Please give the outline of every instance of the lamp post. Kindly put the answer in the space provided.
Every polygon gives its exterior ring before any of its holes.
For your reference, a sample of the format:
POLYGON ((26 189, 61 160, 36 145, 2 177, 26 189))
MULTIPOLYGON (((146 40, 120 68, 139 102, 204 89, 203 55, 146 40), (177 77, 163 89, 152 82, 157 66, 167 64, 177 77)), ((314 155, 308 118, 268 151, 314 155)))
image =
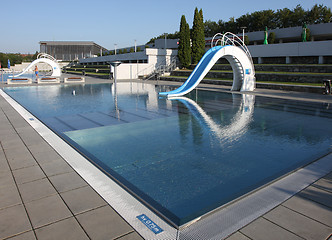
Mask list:
POLYGON ((116 54, 116 50, 117 44, 114 44, 115 50, 115 56, 116 54))
POLYGON ((244 44, 245 29, 248 27, 241 27, 242 31, 242 40, 244 44))
POLYGON ((114 68, 114 83, 116 86, 117 74, 117 66, 118 66, 122 63, 120 61, 116 61, 114 62, 110 62, 110 63, 114 68))
POLYGON ((135 40, 135 53, 137 51, 136 38, 135 40))
POLYGON ((167 49, 167 33, 165 33, 165 49, 167 49))

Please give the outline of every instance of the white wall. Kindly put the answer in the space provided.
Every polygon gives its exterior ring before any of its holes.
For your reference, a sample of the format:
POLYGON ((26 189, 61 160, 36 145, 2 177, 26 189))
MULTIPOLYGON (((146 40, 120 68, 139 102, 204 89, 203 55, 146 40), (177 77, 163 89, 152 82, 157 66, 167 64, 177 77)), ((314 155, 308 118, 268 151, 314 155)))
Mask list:
MULTIPOLYGON (((169 65, 171 62, 171 58, 177 56, 177 50, 165 49, 157 49, 147 48, 149 49, 145 49, 145 53, 148 59, 148 63, 124 63, 120 64, 117 68, 117 78, 118 80, 125 79, 136 79, 140 77, 138 76, 145 76, 150 74, 158 67, 162 65, 169 65)), ((111 68, 111 72, 115 72, 112 66, 111 68)), ((126 54, 121 54, 124 55, 126 54)))
POLYGON ((251 45, 247 46, 253 58, 254 57, 283 57, 306 56, 332 56, 332 41, 318 41, 316 42, 306 42, 284 43, 277 44, 259 45, 251 45))

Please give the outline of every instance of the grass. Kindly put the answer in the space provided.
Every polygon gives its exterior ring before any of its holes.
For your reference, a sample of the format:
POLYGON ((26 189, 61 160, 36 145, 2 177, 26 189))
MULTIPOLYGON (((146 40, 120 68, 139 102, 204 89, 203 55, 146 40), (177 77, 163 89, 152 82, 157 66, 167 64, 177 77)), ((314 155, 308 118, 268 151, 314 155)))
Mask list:
MULTIPOLYGON (((322 84, 318 83, 311 83, 287 82, 268 81, 256 81, 257 83, 272 84, 290 85, 294 85, 301 86, 299 85, 310 86, 316 86, 320 87, 323 86, 322 84)), ((204 78, 204 80, 209 80, 222 81, 226 81, 231 82, 234 80, 232 79, 228 79, 222 78, 224 79, 216 78, 204 78)), ((185 77, 177 76, 169 76, 166 78, 173 78, 182 79, 186 79, 185 77)))
MULTIPOLYGON (((277 74, 284 75, 313 75, 328 76, 332 76, 332 73, 321 73, 303 72, 286 72, 264 71, 255 71, 255 73, 260 74, 272 74, 279 75, 277 74)), ((231 70, 210 70, 210 72, 221 73, 233 73, 233 71, 231 70)), ((188 72, 192 72, 192 70, 188 69, 184 69, 186 70, 178 70, 176 71, 188 72)))

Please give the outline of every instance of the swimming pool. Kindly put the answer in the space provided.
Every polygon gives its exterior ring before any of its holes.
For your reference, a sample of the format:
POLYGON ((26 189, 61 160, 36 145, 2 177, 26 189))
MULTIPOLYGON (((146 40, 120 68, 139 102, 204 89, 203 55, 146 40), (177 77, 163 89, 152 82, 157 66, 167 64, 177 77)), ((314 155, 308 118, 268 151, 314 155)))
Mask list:
POLYGON ((118 181, 130 191, 178 227, 223 205, 279 177, 324 155, 331 151, 331 129, 326 127, 331 124, 331 108, 325 105, 282 100, 246 95, 200 91, 194 92, 187 97, 171 100, 158 98, 157 92, 166 88, 149 84, 135 83, 118 83, 116 90, 112 84, 100 84, 73 86, 39 86, 8 88, 4 90, 37 117, 69 142, 112 177, 118 181))

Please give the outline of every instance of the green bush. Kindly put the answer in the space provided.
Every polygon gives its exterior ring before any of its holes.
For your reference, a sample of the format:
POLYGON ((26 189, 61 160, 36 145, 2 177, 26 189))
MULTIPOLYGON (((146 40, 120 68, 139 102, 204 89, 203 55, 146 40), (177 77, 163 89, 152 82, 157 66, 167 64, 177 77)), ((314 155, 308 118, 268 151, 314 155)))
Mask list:
POLYGON ((246 34, 244 37, 244 43, 245 45, 249 45, 249 38, 246 34))
POLYGON ((268 36, 268 43, 270 44, 274 44, 275 42, 275 33, 274 32, 270 32, 268 36))

